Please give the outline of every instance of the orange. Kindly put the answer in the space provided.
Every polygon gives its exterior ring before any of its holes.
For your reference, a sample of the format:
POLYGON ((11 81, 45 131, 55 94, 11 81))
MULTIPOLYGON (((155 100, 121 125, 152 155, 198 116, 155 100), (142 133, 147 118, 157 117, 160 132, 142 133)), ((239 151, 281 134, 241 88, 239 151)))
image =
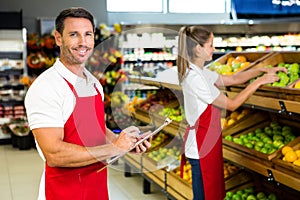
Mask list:
POLYGON ((237 119, 237 118, 239 114, 239 112, 238 111, 234 111, 230 114, 230 118, 233 119, 237 119))
POLYGON ((281 151, 283 155, 286 155, 288 153, 286 152, 293 151, 293 148, 289 146, 284 146, 281 151))
POLYGON ((293 162, 297 160, 297 156, 295 152, 296 151, 291 150, 293 151, 288 151, 285 156, 287 162, 293 162))
POLYGON ((240 67, 241 68, 245 68, 249 66, 250 64, 250 62, 243 62, 240 67))
POLYGON ((246 62, 247 60, 248 59, 244 56, 242 55, 240 55, 238 56, 234 59, 240 62, 246 62))
POLYGON ((231 67, 232 66, 236 64, 241 64, 242 62, 238 60, 234 59, 231 63, 231 67))
POLYGON ((227 63, 226 64, 231 67, 232 65, 232 61, 236 58, 232 57, 230 57, 227 59, 227 63))
POLYGON ((222 75, 232 75, 234 73, 232 72, 223 72, 222 75))

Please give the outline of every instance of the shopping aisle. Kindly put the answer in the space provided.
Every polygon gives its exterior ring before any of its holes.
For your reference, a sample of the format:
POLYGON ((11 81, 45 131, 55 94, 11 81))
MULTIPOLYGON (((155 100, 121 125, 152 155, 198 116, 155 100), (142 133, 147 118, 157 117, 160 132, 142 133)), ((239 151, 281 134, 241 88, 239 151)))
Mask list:
MULTIPOLYGON (((40 177, 43 169, 43 163, 35 149, 27 150, 20 150, 11 146, 13 145, 0 145, 0 200, 35 200, 37 196, 40 177)), ((142 177, 138 174, 132 174, 132 177, 124 177, 124 172, 116 166, 109 168, 109 192, 111 200, 140 200, 146 198, 150 200, 158 200, 167 199, 165 195, 160 190, 154 186, 151 187, 153 193, 145 195, 142 191, 142 177)))

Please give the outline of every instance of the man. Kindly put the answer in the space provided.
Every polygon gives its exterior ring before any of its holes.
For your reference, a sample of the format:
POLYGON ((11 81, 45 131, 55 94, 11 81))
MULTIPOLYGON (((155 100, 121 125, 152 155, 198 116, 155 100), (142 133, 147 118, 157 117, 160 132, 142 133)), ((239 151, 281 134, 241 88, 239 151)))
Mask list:
MULTIPOLYGON (((55 40, 60 49, 60 58, 56 60, 54 65, 39 76, 30 87, 25 98, 25 103, 29 124, 37 143, 37 148, 40 154, 45 161, 45 169, 40 186, 39 199, 67 200, 86 199, 96 200, 97 199, 108 199, 107 178, 107 172, 106 168, 100 171, 97 171, 106 164, 102 161, 121 154, 131 148, 137 142, 138 128, 134 127, 130 127, 123 130, 118 137, 105 126, 103 99, 103 89, 99 82, 85 67, 85 63, 92 53, 94 45, 94 21, 93 17, 89 12, 82 8, 69 8, 61 12, 57 17, 56 22, 55 40)), ((137 147, 135 151, 139 153, 146 151, 151 145, 146 141, 137 147)))

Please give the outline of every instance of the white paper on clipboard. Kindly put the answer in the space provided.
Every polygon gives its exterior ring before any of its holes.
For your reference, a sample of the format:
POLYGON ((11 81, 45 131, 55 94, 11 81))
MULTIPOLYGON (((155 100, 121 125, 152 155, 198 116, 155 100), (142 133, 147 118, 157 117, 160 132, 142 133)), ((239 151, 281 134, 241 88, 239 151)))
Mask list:
POLYGON ((113 163, 118 160, 118 159, 131 151, 137 147, 137 146, 150 138, 161 131, 161 130, 172 122, 172 120, 168 118, 166 118, 163 124, 155 130, 153 132, 145 133, 140 136, 141 139, 131 148, 127 151, 113 158, 107 162, 105 166, 98 170, 98 172, 100 171, 109 165, 113 163))

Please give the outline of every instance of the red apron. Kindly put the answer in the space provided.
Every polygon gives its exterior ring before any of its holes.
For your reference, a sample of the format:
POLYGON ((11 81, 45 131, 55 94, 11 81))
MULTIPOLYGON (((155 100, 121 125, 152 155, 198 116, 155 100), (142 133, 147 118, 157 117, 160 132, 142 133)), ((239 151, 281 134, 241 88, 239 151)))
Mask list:
MULTIPOLYGON (((45 177, 45 191, 47 200, 95 200, 99 199, 103 200, 108 199, 107 176, 107 168, 97 173, 97 170, 101 168, 104 164, 100 162, 94 164, 83 167, 72 168, 62 167, 49 167, 46 162, 45 177)), ((106 143, 104 112, 104 108, 102 98, 100 93, 96 87, 95 88, 98 94, 94 96, 86 97, 79 97, 74 89, 73 85, 66 81, 76 97, 76 104, 72 113, 64 126, 64 141, 82 146, 94 146, 104 144, 106 143)))
MULTIPOLYGON (((205 200, 223 200, 225 196, 225 189, 223 161, 222 148, 222 137, 220 119, 220 110, 212 105, 210 103, 202 114, 197 121, 195 127, 188 127, 185 136, 185 143, 188 136, 189 130, 196 128, 196 136, 199 158, 203 181, 204 188, 204 192, 205 200)), ((185 157, 183 153, 181 165, 181 169, 183 172, 183 168, 185 157)))

